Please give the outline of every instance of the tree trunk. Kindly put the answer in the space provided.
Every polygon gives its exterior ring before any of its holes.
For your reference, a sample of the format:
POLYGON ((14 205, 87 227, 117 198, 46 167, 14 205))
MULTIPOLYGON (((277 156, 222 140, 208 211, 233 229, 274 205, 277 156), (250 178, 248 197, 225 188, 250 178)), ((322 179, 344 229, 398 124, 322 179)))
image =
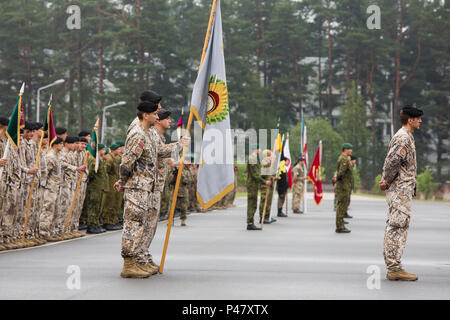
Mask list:
POLYGON ((83 103, 82 82, 82 59, 81 38, 81 34, 79 34, 78 45, 78 70, 77 74, 78 78, 77 80, 78 84, 78 127, 79 131, 83 131, 83 103))
POLYGON ((319 29, 318 48, 318 90, 319 110, 319 114, 321 118, 323 115, 323 109, 321 93, 322 74, 321 69, 321 49, 322 31, 322 27, 321 22, 319 25, 319 29))
MULTIPOLYGON (((333 110, 331 99, 332 101, 332 50, 331 29, 331 19, 330 15, 331 13, 329 9, 328 12, 328 20, 327 18, 328 24, 328 52, 329 74, 329 78, 328 93, 327 112, 330 123, 332 124, 332 108, 333 110)), ((328 9, 329 7, 329 1, 328 3, 328 9)))
MULTIPOLYGON (((104 77, 103 70, 103 39, 100 39, 99 44, 99 79, 98 90, 99 94, 98 105, 98 113, 100 117, 99 125, 98 129, 99 141, 101 141, 101 134, 103 125, 101 116, 103 111, 103 92, 104 94, 103 81, 104 77)), ((98 33, 101 37, 102 33, 102 17, 100 13, 101 7, 101 5, 98 5, 99 11, 98 9, 99 25, 98 33)))

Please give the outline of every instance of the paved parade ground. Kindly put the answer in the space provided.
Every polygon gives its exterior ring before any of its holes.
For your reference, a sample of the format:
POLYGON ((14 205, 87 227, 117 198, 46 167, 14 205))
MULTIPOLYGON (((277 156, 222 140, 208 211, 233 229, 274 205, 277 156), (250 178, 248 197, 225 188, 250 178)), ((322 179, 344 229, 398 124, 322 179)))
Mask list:
MULTIPOLYGON (((348 220, 351 234, 336 234, 331 194, 326 194, 321 206, 316 206, 309 195, 307 215, 294 214, 290 210, 288 218, 279 218, 276 223, 265 225, 263 231, 246 231, 246 198, 235 199, 236 208, 188 215, 187 227, 181 227, 178 218, 173 226, 163 275, 156 275, 146 279, 123 279, 119 276, 123 263, 120 253, 121 231, 102 234, 34 248, 0 253, 0 299, 203 299, 289 300, 294 299, 450 299, 450 202, 414 202, 412 219, 403 263, 407 271, 418 274, 418 282, 393 282, 386 280, 382 248, 387 207, 384 199, 353 196, 349 212, 354 218, 348 220), (73 288, 73 270, 80 270, 80 289, 73 288), (380 273, 380 282, 376 281, 378 269, 380 273)), ((160 261, 166 229, 166 222, 160 222, 151 249, 156 262, 160 261)), ((277 208, 271 208, 274 216, 277 208)))

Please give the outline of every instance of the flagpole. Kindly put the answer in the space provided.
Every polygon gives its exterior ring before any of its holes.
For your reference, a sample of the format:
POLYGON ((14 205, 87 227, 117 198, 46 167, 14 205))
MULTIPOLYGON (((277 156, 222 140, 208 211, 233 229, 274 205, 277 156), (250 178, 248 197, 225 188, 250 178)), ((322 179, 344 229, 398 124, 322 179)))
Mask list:
MULTIPOLYGON (((172 199, 171 208, 167 227, 165 240, 163 252, 161 260, 160 265, 159 273, 162 274, 163 272, 166 253, 172 225, 177 197, 181 180, 181 177, 184 165, 184 159, 186 147, 184 145, 183 148, 181 157, 180 164, 177 175, 176 183, 172 199)), ((190 112, 186 130, 186 134, 189 135, 189 134, 193 119, 193 114, 194 113, 190 112)))
POLYGON ((202 55, 201 60, 199 67, 199 72, 201 68, 202 67, 206 52, 208 45, 209 39, 211 34, 212 24, 214 18, 214 14, 216 9, 216 1, 218 0, 214 0, 212 6, 209 23, 208 24, 207 33, 205 37, 204 46, 202 51, 202 55))
MULTIPOLYGON (((75 203, 79 190, 82 180, 85 171, 82 171, 80 174, 77 184, 76 190, 72 201, 71 206, 69 211, 68 216, 65 222, 65 225, 64 232, 67 232, 67 230, 72 214, 75 203)), ((88 159, 89 155, 87 150, 86 152, 86 156, 84 161, 83 166, 86 166, 87 164, 88 159)))

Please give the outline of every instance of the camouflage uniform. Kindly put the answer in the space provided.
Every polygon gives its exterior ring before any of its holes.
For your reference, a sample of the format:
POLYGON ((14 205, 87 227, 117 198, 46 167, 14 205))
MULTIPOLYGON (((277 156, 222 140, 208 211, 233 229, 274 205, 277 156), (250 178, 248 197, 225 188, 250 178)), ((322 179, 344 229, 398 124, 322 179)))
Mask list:
POLYGON ((57 233, 56 226, 58 222, 58 209, 59 203, 58 198, 60 194, 61 179, 62 177, 60 159, 58 154, 54 150, 50 150, 46 155, 47 173, 47 177, 44 194, 44 207, 40 216, 39 229, 41 237, 48 237, 57 233))
MULTIPOLYGON (((180 219, 185 220, 189 204, 189 196, 190 192, 189 188, 190 184, 194 181, 192 179, 192 175, 189 166, 183 166, 183 171, 182 171, 180 183, 177 196, 176 205, 176 209, 181 212, 180 219)), ((172 176, 171 184, 175 185, 177 177, 178 171, 177 169, 172 176)))
MULTIPOLYGON (((86 156, 89 160, 89 152, 85 150, 78 153, 78 165, 81 166, 86 162, 86 170, 83 175, 80 185, 79 195, 77 196, 76 205, 76 210, 78 218, 77 220, 75 217, 76 229, 78 229, 79 223, 87 225, 87 214, 85 210, 83 210, 86 197, 88 181, 89 179, 89 169, 86 160, 86 156)), ((78 180, 81 173, 77 173, 77 180, 78 180)))
POLYGON ((193 167, 190 167, 191 178, 191 182, 189 187, 189 203, 188 210, 191 211, 197 212, 201 211, 201 208, 199 203, 197 199, 197 187, 198 169, 193 167))
MULTIPOLYGON (((269 187, 264 183, 260 186, 261 190, 260 203, 259 207, 260 217, 263 215, 264 207, 266 200, 266 196, 268 196, 264 218, 266 219, 270 219, 271 207, 272 202, 273 198, 274 187, 275 185, 274 180, 272 180, 273 176, 271 175, 262 175, 262 177, 265 181, 270 179, 272 183, 269 187)), ((269 156, 268 158, 267 156, 262 160, 261 164, 263 168, 268 168, 270 167, 273 160, 273 158, 269 156)))
POLYGON ((171 178, 173 174, 173 169, 169 168, 167 173, 163 191, 161 195, 160 216, 168 216, 169 212, 169 205, 172 199, 171 199, 173 192, 173 186, 171 183, 171 178))
POLYGON ((47 152, 47 148, 43 147, 40 154, 38 167, 39 169, 39 174, 38 172, 39 178, 36 186, 35 184, 37 195, 34 205, 36 212, 36 219, 34 223, 34 233, 38 236, 39 234, 40 216, 44 210, 45 188, 47 181, 47 174, 48 176, 46 156, 47 152))
MULTIPOLYGON (((264 185, 263 189, 264 189, 266 180, 261 176, 261 165, 260 160, 258 155, 254 152, 249 157, 247 165, 247 171, 248 175, 247 182, 247 195, 248 199, 247 206, 247 224, 250 224, 254 222, 254 215, 256 211, 257 207, 258 199, 258 192, 262 185, 264 185)), ((260 211, 260 219, 262 215, 260 211)))
MULTIPOLYGON (((65 149, 63 149, 60 156, 62 180, 61 180, 59 212, 58 213, 55 232, 59 234, 64 232, 65 225, 72 202, 76 187, 77 170, 76 161, 76 153, 73 151, 68 151, 65 149)), ((68 229, 69 232, 69 226, 68 229)))
POLYGON ((21 168, 18 151, 14 146, 10 145, 8 158, 3 172, 2 183, 6 180, 5 189, 5 197, 1 208, 2 216, 1 227, 3 235, 3 243, 9 243, 18 239, 15 230, 14 222, 20 210, 22 201, 21 182, 21 168))
MULTIPOLYGON (((5 203, 6 199, 7 178, 7 174, 5 168, 6 167, 1 167, 3 171, 2 176, 0 182, 0 245, 2 245, 3 241, 3 231, 2 227, 3 211, 3 204, 5 203)), ((1 137, 0 135, 0 159, 3 157, 7 142, 7 138, 5 137, 1 137)))
POLYGON ((413 136, 408 130, 401 128, 392 138, 389 145, 389 150, 384 163, 383 169, 382 180, 386 181, 388 188, 386 192, 388 207, 389 211, 387 217, 384 242, 384 256, 387 269, 391 273, 402 269, 401 258, 405 247, 410 221, 412 197, 415 195, 416 179, 416 172, 417 168, 416 159, 415 141, 413 136))
MULTIPOLYGON (((22 203, 18 209, 20 210, 16 216, 15 221, 15 234, 17 239, 20 239, 22 236, 28 204, 29 195, 30 193, 31 185, 34 175, 28 174, 28 170, 35 167, 35 162, 36 156, 34 151, 33 144, 32 140, 22 139, 19 149, 19 157, 22 171, 21 186, 20 188, 22 193, 21 197, 22 203)), ((32 237, 31 231, 28 224, 25 236, 27 239, 32 237)), ((33 212, 30 207, 28 221, 33 220, 33 212)))
POLYGON ((293 193, 292 210, 296 212, 300 212, 302 200, 303 200, 304 192, 304 175, 305 177, 304 168, 304 163, 300 160, 294 167, 292 173, 293 171, 293 174, 294 182, 292 187, 293 193))
POLYGON ((114 187, 115 182, 119 180, 119 169, 120 163, 117 162, 118 155, 115 157, 111 154, 105 162, 105 171, 108 177, 109 191, 105 191, 104 196, 104 201, 102 213, 103 220, 104 224, 116 225, 119 221, 119 217, 116 211, 120 210, 118 198, 122 197, 122 194, 116 191, 114 187))
POLYGON ((351 188, 352 184, 352 168, 348 157, 341 154, 338 159, 337 164, 336 187, 335 191, 337 200, 336 207, 336 229, 344 229, 344 218, 347 211, 350 199, 351 188))
POLYGON ((125 151, 122 157, 119 174, 119 182, 124 188, 124 224, 122 238, 122 245, 121 254, 123 258, 137 258, 138 264, 145 264, 152 261, 152 257, 149 252, 147 245, 149 240, 153 239, 158 219, 159 203, 159 193, 155 193, 157 177, 156 172, 157 161, 158 157, 164 158, 170 156, 172 151, 176 148, 176 144, 160 145, 154 132, 151 128, 147 131, 138 123, 133 122, 130 126, 128 130, 125 146, 125 151))
POLYGON ((87 187, 85 200, 83 206, 84 215, 86 216, 86 222, 89 227, 99 227, 100 225, 101 208, 102 200, 103 189, 103 185, 105 181, 103 177, 104 175, 104 165, 103 161, 99 161, 99 165, 97 173, 95 171, 95 161, 96 161, 93 157, 89 157, 87 166, 89 171, 87 187))

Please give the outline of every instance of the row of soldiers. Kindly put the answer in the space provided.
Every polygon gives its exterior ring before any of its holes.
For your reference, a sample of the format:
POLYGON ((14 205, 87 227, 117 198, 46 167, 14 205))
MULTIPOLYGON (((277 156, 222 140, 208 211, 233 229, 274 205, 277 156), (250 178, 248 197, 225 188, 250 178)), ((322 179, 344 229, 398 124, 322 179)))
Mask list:
MULTIPOLYGON (((253 152, 250 154, 247 166, 247 195, 248 199, 247 208, 247 230, 262 230, 254 224, 254 216, 258 206, 258 194, 260 191, 259 210, 259 223, 268 224, 278 221, 270 216, 273 194, 276 182, 280 177, 278 172, 274 174, 275 162, 274 154, 269 150, 260 150, 258 143, 251 146, 253 152)), ((303 159, 301 156, 296 162, 293 168, 293 203, 292 208, 294 213, 299 214, 303 213, 301 207, 304 191, 304 182, 305 180, 303 159)), ((286 197, 287 189, 281 191, 278 187, 279 193, 277 206, 278 210, 277 217, 288 217, 282 210, 286 197)))

